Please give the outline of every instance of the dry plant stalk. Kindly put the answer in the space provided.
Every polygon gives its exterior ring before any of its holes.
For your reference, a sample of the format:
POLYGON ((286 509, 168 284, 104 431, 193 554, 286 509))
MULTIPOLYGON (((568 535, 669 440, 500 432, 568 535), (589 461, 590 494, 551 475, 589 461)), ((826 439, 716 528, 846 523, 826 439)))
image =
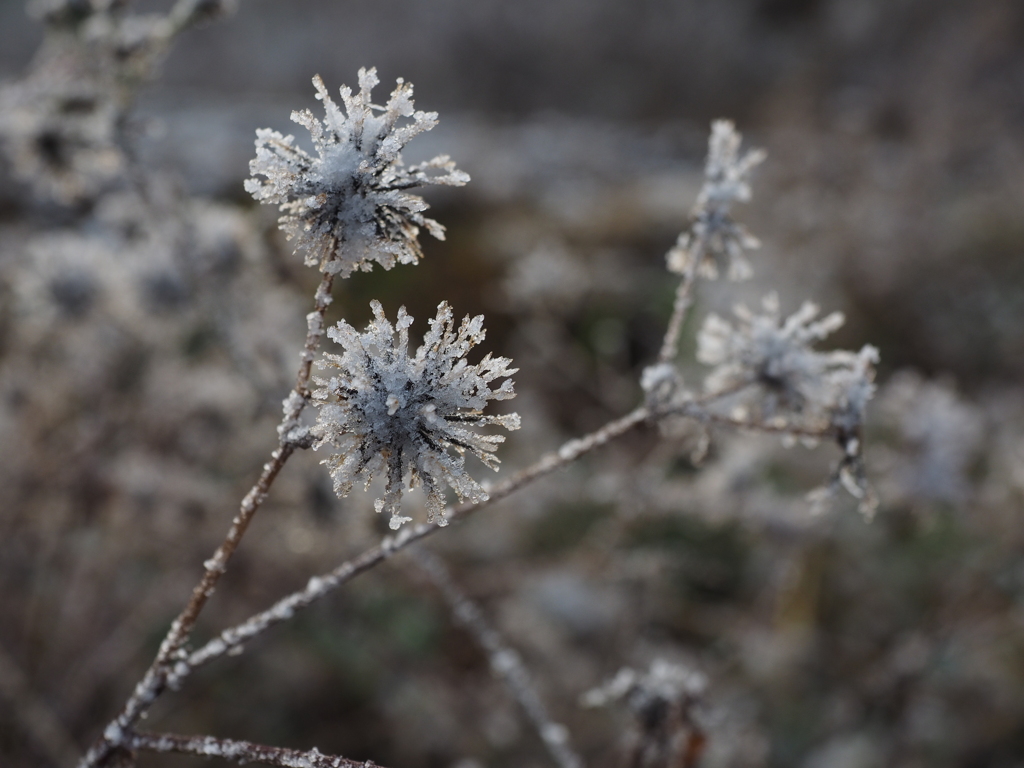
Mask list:
MULTIPOLYGON (((313 81, 326 114, 322 122, 307 111, 292 114, 312 134, 316 157, 295 147, 293 137, 266 130, 257 131, 257 153, 246 188, 259 200, 280 206, 282 227, 321 275, 293 389, 284 402, 278 443, 182 611, 172 624, 155 658, 125 705, 79 763, 79 768, 97 768, 131 760, 134 750, 185 753, 282 766, 362 766, 345 758, 211 737, 140 733, 135 727, 165 690, 178 688, 194 669, 226 654, 408 546, 555 471, 644 424, 683 419, 805 439, 834 437, 844 451, 828 493, 841 484, 861 499, 870 496, 861 464, 860 422, 873 388, 872 347, 858 354, 814 351, 810 345, 836 324, 813 325, 805 310, 780 325, 777 311, 762 318, 746 313, 735 327, 711 317, 702 332, 702 355, 716 368, 702 393, 689 392, 672 364, 698 277, 715 279, 722 264, 731 280, 744 278, 750 270, 743 253, 758 244, 731 216, 732 203, 750 198, 749 173, 764 157, 759 151, 739 155, 740 138, 730 122, 718 121, 713 126, 703 188, 689 226, 668 254, 668 267, 682 276, 657 363, 643 372, 644 404, 587 435, 572 440, 496 485, 476 483, 463 469, 467 450, 495 466, 492 452, 502 438, 470 429, 491 424, 515 429, 518 416, 483 416, 487 400, 513 397, 508 360, 494 357, 469 366, 465 355, 483 336, 482 318, 466 319, 456 331, 450 308, 443 304, 415 356, 408 355, 409 316, 402 309, 394 326, 380 312, 363 335, 342 321, 327 333, 347 351, 319 359, 327 378, 313 377, 334 279, 374 267, 419 262, 419 228, 443 239, 443 227, 422 215, 428 205, 408 190, 428 184, 462 185, 469 179, 445 156, 418 166, 404 167, 399 151, 412 137, 434 126, 437 115, 413 110, 412 86, 401 80, 385 106, 374 106, 369 95, 377 80, 374 70, 360 70, 358 93, 342 88, 343 113, 318 77, 313 81), (327 445, 340 451, 328 459, 339 495, 348 494, 353 480, 384 476, 387 488, 376 509, 389 511, 395 533, 373 547, 190 652, 186 646, 199 616, 284 465, 297 449, 327 445), (417 483, 427 492, 430 517, 417 525, 399 511, 405 488, 417 483), (306 427, 301 416, 311 401, 318 409, 316 425, 306 427), (453 489, 461 503, 445 509, 441 488, 453 489)), ((582 764, 528 685, 526 671, 517 662, 498 665, 561 768, 577 768, 582 764)), ((421 562, 492 659, 510 659, 506 645, 453 583, 439 562, 420 552, 421 562)), ((682 764, 694 763, 700 745, 695 743, 682 764)))

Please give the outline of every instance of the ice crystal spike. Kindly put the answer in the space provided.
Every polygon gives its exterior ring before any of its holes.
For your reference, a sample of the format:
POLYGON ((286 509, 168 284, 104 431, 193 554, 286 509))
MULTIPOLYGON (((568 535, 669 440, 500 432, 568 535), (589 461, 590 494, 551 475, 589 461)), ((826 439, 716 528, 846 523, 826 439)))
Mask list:
POLYGON ((465 452, 470 452, 494 470, 499 462, 493 453, 505 436, 481 434, 471 428, 495 424, 510 430, 519 428, 519 415, 482 415, 487 402, 514 398, 509 358, 485 356, 479 363, 470 366, 465 355, 484 339, 483 316, 466 317, 456 330, 450 305, 442 303, 415 355, 409 357, 408 340, 412 319, 402 307, 393 326, 378 302, 373 302, 374 319, 362 334, 343 321, 328 330, 328 336, 346 349, 343 355, 325 354, 319 366, 330 378, 313 377, 318 387, 312 397, 320 412, 313 430, 316 448, 327 444, 339 450, 323 461, 330 469, 338 496, 346 496, 357 479, 367 483, 378 474, 385 477, 385 496, 375 502, 376 510, 389 512, 393 530, 411 519, 400 514, 400 501, 406 484, 421 483, 427 496, 428 520, 445 526, 443 486, 450 486, 461 500, 486 500, 485 490, 465 472, 465 452), (492 381, 506 379, 493 389, 492 381))
POLYGON ((400 79, 384 108, 371 102, 371 90, 379 83, 375 69, 359 69, 359 93, 345 87, 340 88, 344 111, 333 101, 319 75, 312 80, 326 113, 322 121, 307 110, 292 112, 292 120, 310 131, 316 155, 311 155, 295 145, 295 137, 264 128, 257 131, 256 156, 250 163, 251 178, 245 182, 245 189, 261 203, 277 204, 283 213, 278 224, 304 255, 306 264, 346 277, 355 270, 369 271, 374 261, 388 270, 397 263, 417 263, 422 255, 417 235, 423 226, 437 239, 444 239, 444 227, 422 214, 429 205, 408 190, 427 185, 462 186, 470 179, 445 155, 418 165, 404 166, 399 152, 413 137, 436 126, 437 114, 413 110, 412 85, 400 79))

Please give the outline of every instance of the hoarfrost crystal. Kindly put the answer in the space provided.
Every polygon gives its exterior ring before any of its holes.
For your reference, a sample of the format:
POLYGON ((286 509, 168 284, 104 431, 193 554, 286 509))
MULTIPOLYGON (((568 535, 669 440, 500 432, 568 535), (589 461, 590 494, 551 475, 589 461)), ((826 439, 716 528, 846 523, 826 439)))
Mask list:
POLYGON ((460 500, 486 500, 486 491, 466 473, 464 453, 468 451, 495 470, 499 460, 492 454, 505 436, 480 434, 470 428, 496 424, 510 430, 519 428, 518 414, 488 416, 481 414, 488 401, 514 398, 509 358, 485 356, 479 363, 470 366, 465 354, 484 339, 483 317, 465 318, 456 331, 451 306, 442 303, 414 357, 408 354, 408 330, 413 320, 402 307, 393 326, 386 318, 379 302, 371 303, 375 318, 362 334, 343 321, 328 330, 328 336, 345 347, 344 355, 325 354, 318 367, 334 374, 329 378, 313 377, 319 388, 312 395, 320 413, 313 431, 317 447, 330 444, 340 450, 324 461, 330 468, 337 494, 346 496, 357 479, 367 483, 378 474, 385 476, 385 495, 375 503, 377 511, 388 511, 392 530, 411 520, 399 513, 405 478, 421 483, 427 496, 428 520, 445 526, 443 485, 451 486, 460 500), (490 384, 501 377, 506 380, 494 389, 490 384))
POLYGON ((418 165, 405 167, 399 151, 413 138, 437 124, 437 114, 413 111, 412 85, 400 80, 384 108, 371 103, 371 90, 379 82, 374 69, 359 69, 359 93, 343 86, 341 91, 345 112, 333 101, 319 75, 312 80, 326 113, 322 122, 307 110, 292 112, 292 120, 310 130, 316 157, 295 146, 295 138, 267 129, 257 130, 256 157, 249 163, 252 176, 244 185, 257 201, 280 205, 280 226, 305 254, 306 264, 345 277, 355 270, 369 271, 374 261, 388 270, 397 263, 416 263, 422 255, 418 240, 419 229, 424 226, 435 238, 444 239, 444 227, 422 214, 429 207, 423 199, 406 191, 426 184, 462 186, 470 179, 445 155, 418 165))

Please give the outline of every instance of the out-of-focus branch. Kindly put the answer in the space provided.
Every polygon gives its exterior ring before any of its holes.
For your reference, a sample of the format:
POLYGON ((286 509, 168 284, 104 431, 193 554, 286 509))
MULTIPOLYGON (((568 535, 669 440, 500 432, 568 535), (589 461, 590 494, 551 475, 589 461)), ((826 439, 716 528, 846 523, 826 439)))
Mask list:
POLYGON ((570 745, 568 728, 553 721, 530 678, 529 674, 518 653, 506 644, 500 634, 489 624, 479 607, 458 587, 441 558, 422 547, 413 547, 409 553, 421 569, 440 590, 458 622, 467 629, 488 656, 493 671, 500 676, 533 725, 556 764, 562 768, 583 768, 583 761, 570 745))
POLYGON ((253 518, 267 497, 278 474, 294 451, 306 437, 306 431, 300 427, 299 419, 309 399, 309 382, 313 360, 323 334, 323 318, 330 303, 333 275, 324 273, 314 298, 314 311, 307 316, 307 333, 294 388, 284 404, 284 416, 278 428, 279 443, 255 484, 245 496, 224 540, 211 558, 204 563, 205 570, 188 603, 172 624, 160 647, 155 659, 116 718, 108 725, 101 736, 79 763, 80 768, 102 765, 115 747, 122 746, 134 724, 149 708, 166 687, 171 670, 183 659, 181 648, 188 639, 201 611, 212 594, 253 518))
POLYGON ((672 361, 678 353, 679 340, 683 325, 688 311, 693 302, 693 286, 695 282, 702 244, 698 242, 694 247, 695 252, 677 288, 674 301, 673 312, 668 323, 657 362, 663 363, 672 361))

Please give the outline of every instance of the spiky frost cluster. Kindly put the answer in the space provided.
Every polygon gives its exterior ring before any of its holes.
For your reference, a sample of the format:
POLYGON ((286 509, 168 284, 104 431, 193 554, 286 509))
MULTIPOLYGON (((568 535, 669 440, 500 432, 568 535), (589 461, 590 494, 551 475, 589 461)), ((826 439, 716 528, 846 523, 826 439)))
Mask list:
POLYGON ((429 207, 423 199, 406 191, 426 184, 461 186, 470 179, 445 155, 415 166, 404 167, 399 151, 414 137, 437 124, 437 114, 413 110, 412 85, 400 80, 384 108, 371 103, 371 90, 379 83, 375 69, 359 69, 359 93, 354 94, 348 86, 340 88, 345 112, 333 101, 319 75, 312 80, 319 100, 323 102, 326 114, 322 122, 307 110, 293 112, 290 118, 310 131, 316 153, 314 157, 295 145, 293 136, 266 129, 257 130, 256 157, 250 163, 251 178, 245 182, 245 188, 259 202, 277 204, 283 213, 279 225, 305 255, 306 264, 345 277, 355 270, 369 271, 375 261, 388 270, 397 263, 415 263, 423 256, 417 239, 420 227, 425 227, 435 238, 444 239, 444 227, 422 214, 429 207), (411 121, 399 126, 404 117, 411 121))
POLYGON ((837 421, 850 428, 860 422, 865 404, 873 392, 871 364, 878 354, 873 347, 866 347, 859 353, 844 351, 819 352, 812 346, 842 326, 845 318, 838 311, 816 321, 819 310, 812 302, 805 302, 798 311, 783 320, 777 295, 769 294, 762 302, 763 312, 757 315, 744 306, 734 308, 735 323, 710 313, 698 335, 697 360, 714 367, 704 385, 709 392, 726 392, 757 384, 762 390, 761 409, 764 415, 771 416, 783 411, 812 415, 827 412, 837 421))
POLYGON ((494 470, 499 460, 492 454, 505 436, 482 434, 471 429, 493 424, 512 430, 519 428, 518 414, 487 416, 482 413, 488 401, 514 398, 509 358, 485 356, 479 363, 470 366, 465 354, 484 339, 483 317, 465 318, 456 331, 451 307, 443 301, 414 357, 408 354, 409 330, 413 320, 402 307, 393 326, 386 318, 380 303, 371 303, 375 318, 361 334, 343 320, 327 331, 330 338, 345 347, 344 355, 325 354, 319 367, 333 374, 329 378, 313 377, 319 388, 312 394, 319 411, 313 431, 316 448, 329 444, 339 450, 323 462, 329 466, 337 494, 346 496, 357 479, 369 483, 377 474, 385 476, 385 495, 374 503, 378 512, 388 511, 392 530, 411 519, 400 515, 400 504, 407 474, 411 484, 421 483, 427 496, 428 520, 445 526, 443 486, 450 486, 461 500, 484 501, 487 492, 465 471, 465 452, 470 452, 494 470), (494 389, 490 384, 501 377, 506 380, 494 389))
POLYGON ((705 181, 692 213, 693 221, 689 230, 681 234, 674 248, 669 251, 667 259, 670 270, 682 274, 695 267, 703 276, 714 279, 718 276, 720 262, 726 262, 728 279, 746 279, 751 273, 751 268, 743 252, 760 247, 759 241, 730 216, 733 202, 745 202, 751 198, 749 179, 752 170, 766 158, 763 150, 751 150, 740 156, 741 137, 730 120, 718 120, 713 123, 705 169, 705 181))

